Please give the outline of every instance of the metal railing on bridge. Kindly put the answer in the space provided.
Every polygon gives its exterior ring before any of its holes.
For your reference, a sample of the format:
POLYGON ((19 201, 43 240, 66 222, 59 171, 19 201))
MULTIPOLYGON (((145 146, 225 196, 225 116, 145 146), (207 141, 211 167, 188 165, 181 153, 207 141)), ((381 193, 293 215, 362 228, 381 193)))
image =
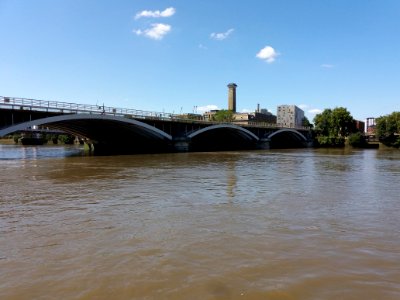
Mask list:
POLYGON ((143 118, 150 117, 166 119, 175 119, 179 116, 174 114, 161 112, 153 112, 140 110, 121 108, 110 107, 102 105, 95 105, 81 104, 65 102, 45 100, 41 100, 24 98, 8 97, 0 96, 0 108, 7 108, 25 110, 41 111, 67 114, 72 113, 77 114, 81 113, 98 114, 103 114, 128 117, 143 118))
MULTIPOLYGON (((194 123, 220 124, 228 122, 221 122, 205 119, 196 119, 185 117, 185 115, 179 114, 160 112, 155 112, 123 108, 118 108, 101 105, 97 105, 81 104, 48 100, 41 100, 24 98, 0 96, 0 109, 10 109, 38 111, 66 114, 82 114, 86 113, 91 114, 109 115, 118 116, 129 118, 142 119, 154 119, 168 121, 176 121, 194 123)), ((246 124, 239 120, 228 123, 246 127, 275 128, 283 128, 275 124, 260 122, 254 122, 250 121, 246 124)), ((290 127, 294 129, 307 129, 303 127, 290 127)))

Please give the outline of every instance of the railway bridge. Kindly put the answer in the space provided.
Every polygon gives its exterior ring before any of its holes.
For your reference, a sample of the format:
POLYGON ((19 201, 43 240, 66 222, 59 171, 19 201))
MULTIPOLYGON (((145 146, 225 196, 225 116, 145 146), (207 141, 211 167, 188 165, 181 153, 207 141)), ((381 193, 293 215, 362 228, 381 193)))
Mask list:
POLYGON ((57 130, 82 138, 96 154, 108 154, 115 153, 119 154, 142 153, 239 150, 304 147, 309 147, 312 143, 310 130, 302 128, 280 128, 273 124, 241 124, 233 122, 224 123, 190 119, 181 115, 167 113, 151 112, 94 105, 89 105, 21 98, 6 97, 0 96, 0 137, 35 127, 57 130))

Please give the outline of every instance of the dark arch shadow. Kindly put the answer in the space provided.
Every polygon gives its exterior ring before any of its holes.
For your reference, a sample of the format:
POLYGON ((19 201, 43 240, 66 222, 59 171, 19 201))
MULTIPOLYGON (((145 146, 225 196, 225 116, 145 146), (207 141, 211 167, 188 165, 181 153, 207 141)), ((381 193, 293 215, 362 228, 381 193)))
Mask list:
POLYGON ((281 129, 272 133, 268 137, 270 140, 270 148, 275 149, 298 148, 307 147, 307 144, 308 140, 303 134, 296 130, 287 128, 289 129, 281 129))
POLYGON ((236 125, 228 124, 220 124, 216 125, 213 125, 196 131, 188 135, 190 142, 190 151, 220 151, 243 150, 255 149, 259 139, 256 135, 244 128, 236 125))
POLYGON ((71 115, 63 115, 39 119, 14 125, 0 130, 0 136, 2 136, 34 126, 45 126, 49 128, 61 130, 67 133, 81 137, 91 141, 95 146, 95 152, 98 154, 118 154, 141 153, 166 152, 170 151, 171 147, 172 136, 159 129, 139 121, 122 117, 106 115, 84 114, 75 114, 71 115))

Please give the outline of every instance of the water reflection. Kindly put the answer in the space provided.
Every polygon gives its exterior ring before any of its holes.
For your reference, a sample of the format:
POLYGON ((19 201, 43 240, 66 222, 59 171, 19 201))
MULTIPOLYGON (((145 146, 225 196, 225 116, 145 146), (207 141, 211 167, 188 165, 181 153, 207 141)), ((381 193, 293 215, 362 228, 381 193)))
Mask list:
POLYGON ((54 146, 50 145, 42 146, 13 145, 4 145, 0 144, 0 160, 6 160, 21 159, 23 160, 30 159, 49 158, 64 157, 80 155, 83 155, 83 147, 76 145, 54 146))
POLYGON ((228 198, 232 199, 233 198, 235 197, 235 189, 237 184, 236 167, 236 163, 233 161, 229 161, 227 167, 227 192, 228 198))

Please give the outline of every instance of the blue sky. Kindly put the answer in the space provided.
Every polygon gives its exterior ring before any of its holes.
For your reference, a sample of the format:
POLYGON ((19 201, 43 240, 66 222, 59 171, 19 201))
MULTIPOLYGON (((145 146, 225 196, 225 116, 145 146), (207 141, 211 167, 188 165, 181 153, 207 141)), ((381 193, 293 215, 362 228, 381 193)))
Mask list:
POLYGON ((376 117, 400 110, 400 0, 262 0, 228 1, 223 0, 181 1, 126 0, 114 1, 86 0, 0 0, 0 95, 92 104, 165 112, 199 112, 210 107, 227 108, 227 84, 234 81, 237 85, 237 111, 253 111, 258 104, 274 113, 279 104, 294 104, 303 108, 310 121, 321 109, 345 106, 356 119, 362 120, 368 117, 376 117))

